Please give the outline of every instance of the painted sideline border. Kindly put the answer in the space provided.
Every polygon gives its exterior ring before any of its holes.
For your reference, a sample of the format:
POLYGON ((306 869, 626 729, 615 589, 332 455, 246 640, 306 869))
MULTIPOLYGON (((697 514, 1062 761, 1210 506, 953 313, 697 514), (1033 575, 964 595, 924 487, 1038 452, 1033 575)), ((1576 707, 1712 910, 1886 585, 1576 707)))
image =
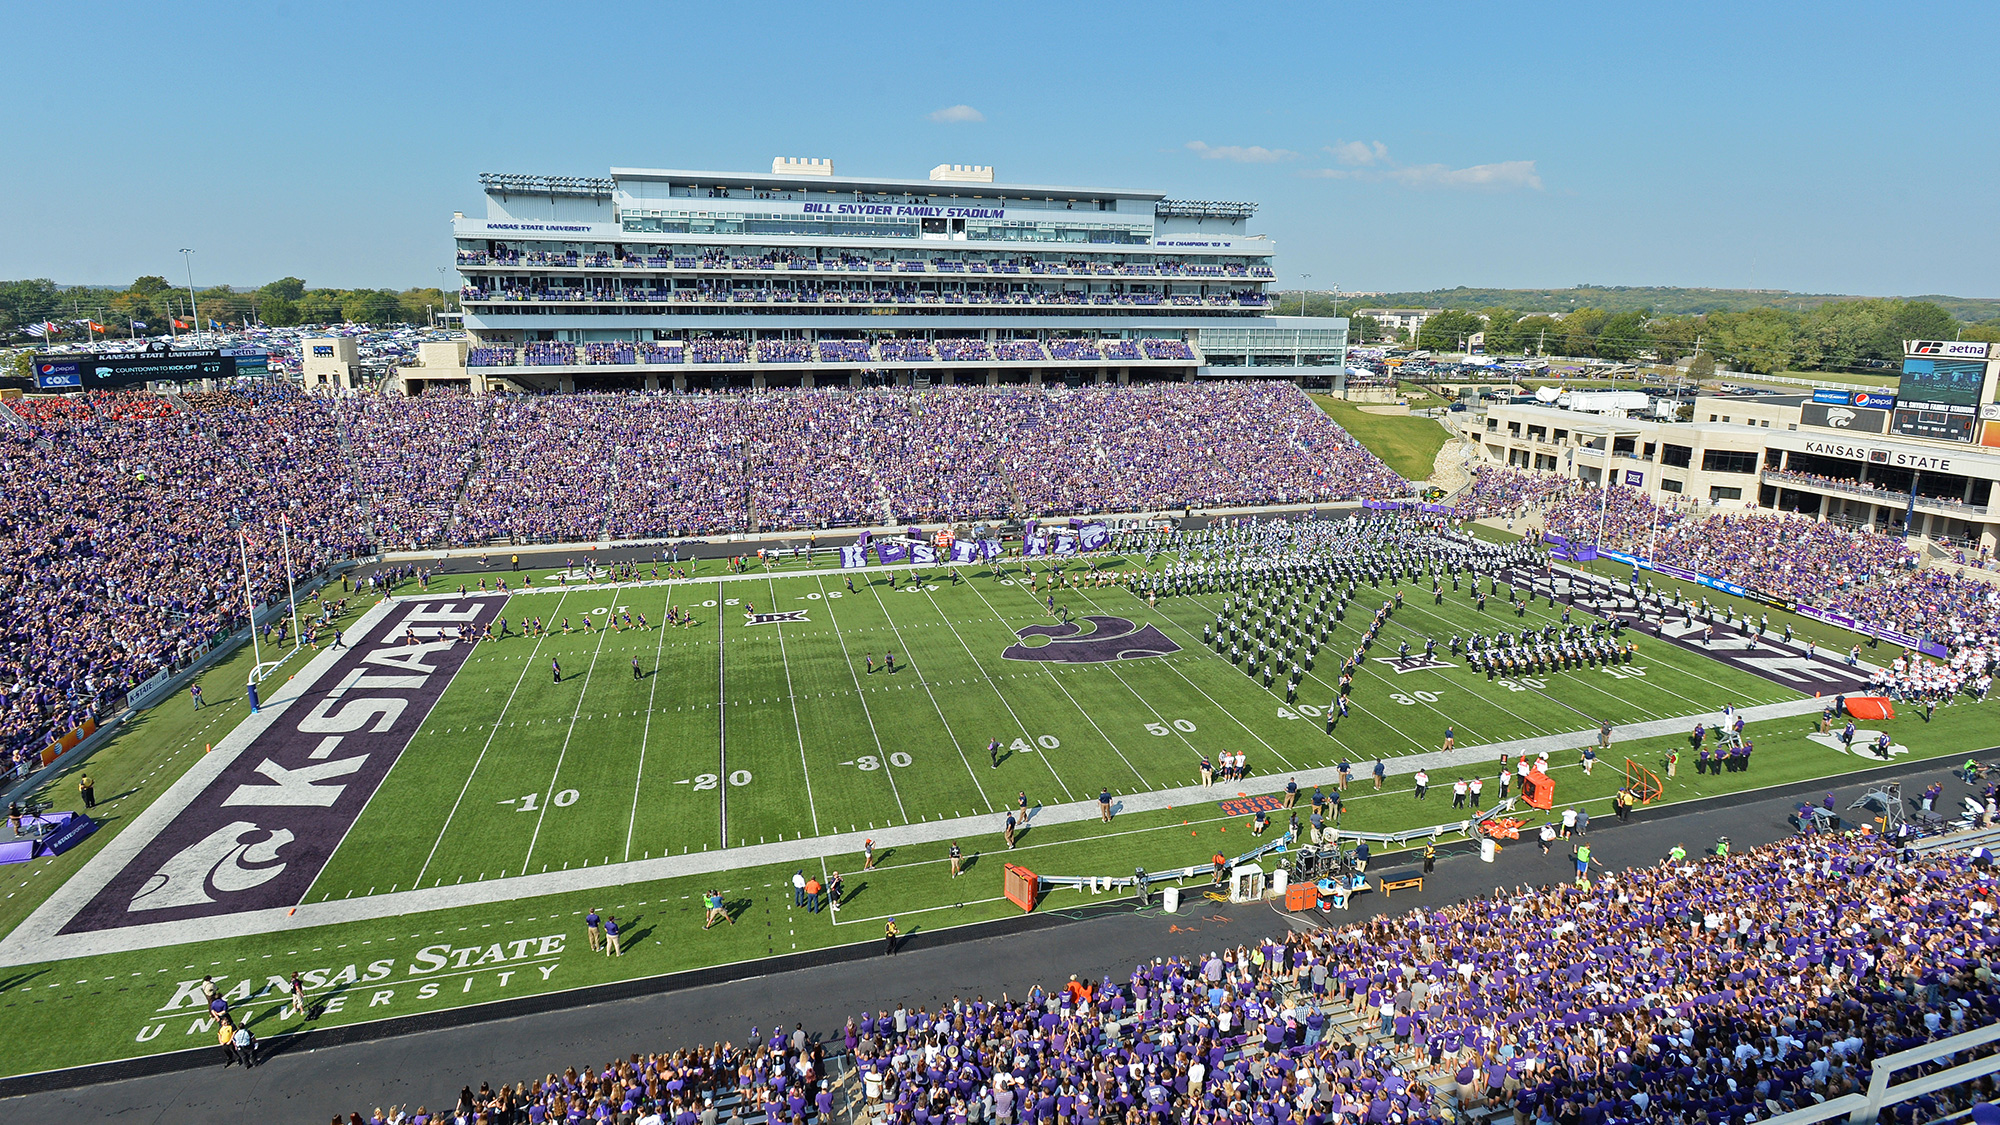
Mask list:
MULTIPOLYGON (((322 1029, 301 1029, 259 1039, 262 1056, 379 1040, 469 1024, 490 1022, 662 993, 755 979, 800 970, 879 958, 878 938, 870 937, 854 943, 612 982, 447 1008, 432 1012, 368 1020, 322 1029)), ((214 1069, 214 1047, 205 1046, 114 1061, 0 1077, 0 1099, 196 1069, 214 1069)), ((1843 786, 1948 769, 1954 755, 1888 764, 1868 769, 1634 809, 1630 818, 1645 821, 1723 810, 1760 801, 1800 796, 1822 790, 1834 777, 1843 786)), ((1129 911, 1132 905, 1122 898, 1060 907, 1045 899, 1034 913, 944 927, 905 939, 928 947, 951 945, 1089 921, 1110 913, 1129 911)), ((1474 851, 1472 841, 1453 841, 1438 848, 1447 855, 1474 851)), ((2000 752, 2000 745, 1966 752, 1975 756, 2000 752)))

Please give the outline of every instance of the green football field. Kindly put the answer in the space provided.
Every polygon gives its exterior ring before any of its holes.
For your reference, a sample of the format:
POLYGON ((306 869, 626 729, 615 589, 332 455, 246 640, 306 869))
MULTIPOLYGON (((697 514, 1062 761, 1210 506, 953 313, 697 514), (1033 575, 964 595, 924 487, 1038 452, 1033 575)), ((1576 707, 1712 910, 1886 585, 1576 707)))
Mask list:
MULTIPOLYGON (((1462 665, 1400 674, 1373 660, 1356 682, 1350 714, 1330 736, 1323 725, 1343 654, 1357 645, 1370 611, 1397 588, 1362 589, 1292 702, 1200 643, 1224 596, 1162 598, 1155 609, 1120 584, 1058 591, 1057 608, 1154 626, 1180 649, 1165 656, 1072 663, 1006 657, 1022 627, 1053 625, 1043 593, 982 567, 967 568, 965 581, 890 582, 883 570, 838 574, 615 588, 582 587, 517 594, 502 612, 514 629, 525 615, 554 626, 548 635, 483 642, 446 692, 305 899, 310 902, 550 872, 913 823, 968 818, 967 833, 994 833, 999 816, 1025 796, 1031 807, 1194 784, 1203 755, 1246 753, 1253 774, 1267 776, 1352 761, 1362 777, 1376 759, 1438 749, 1449 726, 1461 745, 1679 716, 1796 698, 1798 693, 1667 644, 1643 640, 1635 662, 1490 681, 1462 665), (631 613, 656 625, 647 631, 581 627, 631 613), (798 620, 749 625, 750 610, 799 613, 798 620), (671 605, 695 616, 693 626, 657 628, 671 605)), ((1463 593, 1434 606, 1427 585, 1411 584, 1370 657, 1464 633, 1547 624, 1561 613, 1542 601, 1520 618, 1498 598, 1481 614, 1463 593)), ((1108 557, 1098 569, 1132 569, 1138 562, 1108 557)))
MULTIPOLYGON (((1155 609, 1119 585, 1059 592, 1057 606, 1154 630, 1179 651, 1098 662, 1051 662, 1031 629, 1055 624, 1010 563, 1006 575, 968 566, 963 582, 888 583, 886 571, 758 574, 675 584, 557 585, 545 570, 503 610, 514 630, 524 614, 554 624, 551 636, 482 642, 450 684, 291 918, 223 920, 201 939, 145 934, 84 949, 53 940, 0 971, 0 1018, 36 1019, 48 1032, 0 1043, 0 1075, 203 1046, 215 1029, 188 990, 213 973, 258 1035, 418 1015, 689 970, 877 942, 888 916, 910 936, 1020 913, 1001 896, 1001 857, 1059 876, 1164 870, 1252 846, 1238 792, 1271 792, 1289 771, 1356 764, 1343 830, 1406 833, 1457 820, 1448 798, 1414 801, 1402 756, 1437 751, 1449 723, 1462 749, 1546 733, 1663 720, 1620 740, 1606 765, 1629 756, 1656 769, 1696 716, 1711 718, 1722 703, 1806 702, 1800 693, 1673 644, 1641 637, 1635 662, 1490 681, 1462 666, 1398 673, 1378 662, 1402 641, 1541 625, 1560 613, 1541 601, 1519 619, 1499 597, 1482 616, 1461 593, 1433 606, 1426 584, 1408 585, 1333 736, 1323 726, 1340 660, 1392 587, 1363 587, 1292 704, 1199 642, 1223 596, 1162 599, 1155 609), (846 908, 816 915, 795 906, 787 884, 802 855, 809 870, 847 873, 846 908), (617 962, 583 951, 580 920, 595 907, 626 925, 626 956, 617 962), (1201 755, 1247 753, 1253 780, 1190 794, 1201 755), (1011 853, 999 840, 1000 816, 1022 794, 1042 809, 1011 853), (284 1012, 284 974, 303 971, 317 1018, 309 1024, 284 1012), (1163 788, 1101 825, 1090 805, 1102 787, 1122 798, 1163 788), (703 930, 700 898, 719 889, 738 924, 703 930), (582 630, 623 607, 657 626, 647 631, 582 630), (965 842, 967 878, 950 877, 944 844, 965 842), (865 873, 858 838, 873 829, 887 839, 865 873), (1391 780, 1377 793, 1366 777, 1377 754, 1390 759, 1391 780), (692 627, 657 629, 669 605, 695 614, 692 627), (751 625, 754 610, 796 619, 751 625)), ((209 674, 211 708, 156 707, 92 759, 104 828, 73 851, 8 870, 0 925, 35 938, 28 915, 103 851, 119 846, 158 794, 242 718, 246 650, 209 674)), ((1750 773, 1665 778, 1665 803, 1839 774, 1874 764, 1810 739, 1811 716, 1787 711, 1751 724, 1759 761, 1750 773)), ((1902 755, 1959 755, 1990 743, 1984 707, 1965 705, 1888 724, 1902 755)), ((1570 750, 1551 762, 1560 800, 1607 816, 1618 769, 1586 775, 1570 750)), ((1059 913, 1097 897, 1056 890, 1037 909, 1059 913)), ((1137 560, 1103 557, 1067 567, 1132 570, 1137 560)))

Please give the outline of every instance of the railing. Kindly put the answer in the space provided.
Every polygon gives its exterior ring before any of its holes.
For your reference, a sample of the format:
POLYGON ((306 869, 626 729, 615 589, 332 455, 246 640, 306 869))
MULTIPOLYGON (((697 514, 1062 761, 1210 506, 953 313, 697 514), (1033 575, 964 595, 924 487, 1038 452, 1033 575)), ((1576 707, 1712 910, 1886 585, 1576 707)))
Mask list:
POLYGON ((1180 340, 1108 341, 1051 341, 1048 352, 1037 342, 944 338, 936 340, 889 340, 762 341, 720 340, 636 344, 609 342, 576 344, 542 342, 519 348, 488 344, 467 349, 467 367, 480 370, 541 367, 641 367, 708 364, 781 365, 788 367, 897 366, 915 363, 943 366, 989 366, 997 364, 1200 364, 1202 355, 1192 345, 1180 340))
POLYGON ((466 304, 614 304, 631 305, 690 304, 739 305, 746 304, 797 305, 939 306, 1074 307, 1108 306, 1147 308, 1269 308, 1275 301, 1269 296, 1251 293, 1202 295, 1039 293, 921 292, 890 290, 640 290, 622 289, 486 290, 466 286, 458 296, 466 304))
POLYGON ((459 251, 455 257, 457 266, 504 268, 632 270, 717 273, 779 270, 808 273, 894 272, 898 273, 1059 276, 1125 278, 1274 280, 1274 272, 1268 267, 1213 266, 1183 266, 1152 264, 1077 264, 969 262, 931 259, 771 259, 673 258, 654 256, 616 258, 608 255, 532 254, 495 255, 484 251, 459 251))
POLYGON ((2000 1040, 2000 1024, 1993 1024, 1875 1059, 1867 1092, 1844 1095, 1819 1104, 1764 1119, 1764 1125, 1808 1125, 1845 1116, 1850 1123, 1876 1122, 1885 1107, 1937 1091, 1967 1084, 1984 1075, 2000 1071, 2000 1054, 1994 1054, 1900 1083, 1891 1084, 1890 1078, 1896 1071, 1923 1064, 2000 1040))
MULTIPOLYGON (((1903 505, 1909 503, 1910 493, 1902 490, 1889 490, 1870 487, 1864 484, 1785 470, 1764 469, 1761 474, 1765 483, 1788 484, 1852 495, 1887 505, 1903 505)), ((1982 518, 1986 517, 1990 506, 1971 504, 1965 501, 1929 496, 1919 493, 1915 500, 1916 505, 1952 513, 1982 518)))

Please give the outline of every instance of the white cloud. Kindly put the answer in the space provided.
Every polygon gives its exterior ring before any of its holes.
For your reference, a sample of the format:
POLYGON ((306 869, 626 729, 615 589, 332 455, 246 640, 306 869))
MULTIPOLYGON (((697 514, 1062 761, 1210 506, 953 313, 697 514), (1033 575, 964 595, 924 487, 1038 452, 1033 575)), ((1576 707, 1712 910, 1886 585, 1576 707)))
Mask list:
POLYGON ((1543 185, 1533 160, 1508 161, 1454 168, 1446 164, 1403 165, 1394 161, 1383 143, 1353 141, 1325 147, 1325 151, 1346 168, 1307 169, 1300 174, 1312 178, 1363 180, 1395 183, 1406 187, 1487 190, 1543 189, 1543 185))
POLYGON ((1500 189, 1523 188, 1541 190, 1543 186, 1533 160, 1484 164, 1455 169, 1443 164, 1434 164, 1397 167, 1386 172, 1387 178, 1407 186, 1500 189))
POLYGON ((975 123, 985 121, 984 115, 973 107, 963 104, 957 104, 934 111, 928 115, 930 121, 944 123, 975 123))
POLYGON ((1221 160, 1243 163, 1274 163, 1296 158, 1299 154, 1291 150, 1258 146, 1210 146, 1200 141, 1189 141, 1185 147, 1199 155, 1204 159, 1221 160))
POLYGON ((1341 164, 1353 166, 1364 166, 1389 163, 1387 147, 1380 141, 1372 142, 1350 141, 1327 147, 1327 151, 1341 164))

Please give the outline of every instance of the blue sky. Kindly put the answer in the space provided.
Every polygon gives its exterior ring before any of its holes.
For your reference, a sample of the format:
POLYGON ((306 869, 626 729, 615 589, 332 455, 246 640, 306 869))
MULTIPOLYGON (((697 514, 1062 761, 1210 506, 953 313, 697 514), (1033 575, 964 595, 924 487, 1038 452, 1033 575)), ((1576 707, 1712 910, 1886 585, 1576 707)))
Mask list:
POLYGON ((450 255, 450 212, 480 213, 480 170, 602 175, 611 165, 756 170, 777 154, 832 157, 843 174, 921 177, 937 162, 994 164, 1003 181, 1154 188, 1178 197, 1257 200, 1286 284, 1390 291, 1438 286, 1703 285, 1878 294, 2000 295, 2000 151, 1992 141, 2000 75, 1984 58, 2000 27, 2000 5, 1738 3, 1673 5, 781 4, 573 6, 508 4, 28 5, 9 13, 13 60, 0 78, 7 150, 32 166, 0 179, 0 276, 117 283, 146 272, 182 277, 178 247, 195 247, 195 284, 255 284, 287 273, 332 286, 435 284, 450 255))

